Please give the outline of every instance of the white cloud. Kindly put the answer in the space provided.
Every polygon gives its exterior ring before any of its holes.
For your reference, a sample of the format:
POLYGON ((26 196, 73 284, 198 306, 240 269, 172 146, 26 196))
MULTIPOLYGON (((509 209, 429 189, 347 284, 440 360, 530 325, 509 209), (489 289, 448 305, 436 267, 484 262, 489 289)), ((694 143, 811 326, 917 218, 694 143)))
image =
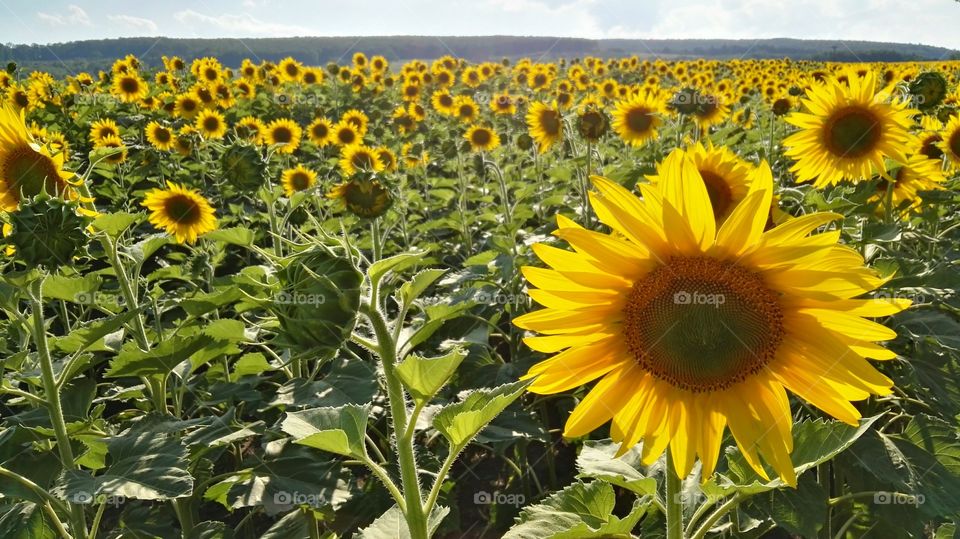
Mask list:
POLYGON ((195 25, 202 25, 213 29, 225 31, 231 34, 258 35, 308 35, 313 33, 311 29, 302 26, 273 23, 262 21, 247 13, 235 14, 225 14, 218 16, 210 16, 188 9, 174 14, 174 18, 182 24, 195 25))
POLYGON ((38 12, 37 17, 45 23, 51 26, 92 26, 92 23, 87 13, 80 7, 72 4, 67 7, 67 13, 62 14, 52 13, 38 12))
POLYGON ((136 31, 140 31, 155 34, 158 32, 159 28, 157 24, 152 20, 144 18, 127 15, 108 15, 107 18, 111 21, 128 27, 136 31))

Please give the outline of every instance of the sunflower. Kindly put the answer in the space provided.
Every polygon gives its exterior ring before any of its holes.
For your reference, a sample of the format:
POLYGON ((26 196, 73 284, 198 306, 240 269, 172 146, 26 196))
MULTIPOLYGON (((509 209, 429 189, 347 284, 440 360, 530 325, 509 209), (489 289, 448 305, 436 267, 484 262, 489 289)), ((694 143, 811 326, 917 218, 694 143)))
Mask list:
POLYGON ((197 117, 194 125, 197 130, 204 138, 211 139, 222 139, 227 131, 227 125, 223 115, 216 111, 212 110, 203 110, 197 117))
POLYGON ((115 150, 104 158, 105 162, 112 165, 116 165, 125 162, 128 155, 128 148, 120 137, 111 135, 103 139, 97 148, 106 149, 110 149, 115 150))
POLYGON ((397 159, 395 153, 387 147, 376 147, 375 151, 380 161, 384 166, 384 170, 390 172, 397 170, 397 159))
POLYGON ((516 113, 516 100, 507 93, 504 92, 493 96, 490 103, 491 110, 498 115, 512 115, 516 113))
POLYGON ((112 87, 112 93, 122 101, 128 103, 138 102, 148 95, 148 85, 136 74, 119 74, 114 79, 112 87))
POLYGON ((214 211, 207 199, 198 192, 172 182, 167 182, 167 189, 154 189, 147 193, 142 205, 150 210, 149 222, 157 228, 164 230, 175 237, 178 243, 195 243, 198 237, 217 228, 217 222, 214 211))
POLYGON ((22 110, 18 110, 8 104, 0 108, 0 211, 14 211, 18 208, 23 197, 32 197, 44 192, 50 195, 73 199, 76 195, 70 181, 74 174, 63 170, 64 158, 63 153, 54 153, 48 147, 38 145, 30 134, 26 127, 22 110))
POLYGON ((290 119, 276 119, 268 125, 264 134, 264 141, 270 146, 278 145, 277 151, 284 154, 292 154, 299 147, 302 136, 302 128, 294 121, 290 119))
POLYGON ((529 295, 547 308, 514 319, 518 327, 544 334, 524 339, 533 350, 558 354, 531 368, 524 378, 536 378, 528 389, 539 394, 554 394, 600 379, 567 419, 564 437, 581 437, 611 420, 611 437, 620 444, 620 455, 642 440, 641 460, 648 466, 669 449, 676 475, 686 477, 699 455, 704 480, 713 474, 726 426, 756 474, 769 478, 760 456, 787 485, 797 485, 790 454, 793 449, 791 412, 786 389, 847 424, 857 425, 861 414, 849 402, 891 392, 893 382, 873 368, 864 358, 891 359, 896 355, 875 343, 896 337, 892 330, 863 318, 891 315, 910 305, 902 299, 852 299, 883 284, 855 250, 837 244, 839 231, 807 235, 842 216, 835 214, 811 213, 764 232, 773 191, 771 169, 763 162, 753 175, 750 193, 718 230, 705 185, 689 155, 673 151, 662 164, 660 188, 642 187, 642 201, 610 179, 595 177, 591 201, 598 218, 614 231, 609 235, 591 231, 559 216, 557 235, 575 249, 571 252, 540 244, 533 251, 553 269, 525 267, 522 272, 536 288, 529 295))
POLYGON ((265 124, 258 118, 251 116, 247 116, 235 122, 234 129, 238 137, 244 140, 255 143, 261 143, 263 134, 266 130, 265 124))
POLYGON ((187 120, 191 120, 197 116, 202 107, 201 103, 193 94, 188 93, 176 96, 174 108, 174 114, 179 117, 183 118, 187 120))
POLYGON ((340 119, 341 122, 349 123, 355 127, 358 134, 362 137, 367 133, 369 122, 368 116, 362 111, 355 109, 351 109, 343 114, 340 119))
MULTIPOLYGON (((749 191, 752 166, 738 158, 728 147, 715 147, 709 143, 706 147, 698 143, 687 150, 704 184, 718 225, 723 223, 731 214, 736 206, 745 199, 749 191)), ((660 177, 656 175, 646 177, 653 183, 659 183, 660 177)), ((657 174, 662 174, 659 164, 657 174)))
POLYGON ((477 120, 479 113, 479 107, 472 97, 466 95, 456 96, 454 103, 454 114, 461 122, 469 124, 477 120))
POLYGON ((317 174, 316 172, 302 165, 298 165, 294 168, 284 170, 281 179, 281 184, 286 195, 289 197, 298 192, 308 190, 316 184, 317 174))
POLYGON ((342 121, 333 126, 333 135, 332 140, 334 144, 342 146, 355 144, 361 142, 361 137, 358 133, 354 125, 342 121))
POLYGON ((341 157, 339 164, 342 172, 344 176, 351 176, 361 171, 372 172, 380 172, 385 169, 385 165, 380 159, 377 151, 361 144, 351 144, 343 147, 341 151, 341 157))
POLYGON ((414 169, 422 167, 426 167, 429 162, 429 154, 421 145, 408 142, 401 147, 401 155, 405 168, 410 169, 414 169))
POLYGON ((905 152, 912 142, 909 130, 913 123, 912 116, 916 112, 907 108, 905 103, 896 101, 887 103, 888 93, 875 91, 876 78, 872 71, 861 78, 852 74, 848 76, 848 84, 837 81, 814 87, 808 91, 802 103, 806 112, 795 112, 786 117, 787 122, 801 129, 785 139, 786 155, 797 161, 791 169, 796 175, 799 182, 814 181, 815 187, 834 185, 844 180, 855 181, 872 177, 874 173, 885 171, 884 159, 889 158, 902 163, 907 161, 905 152))
POLYGON ((308 138, 319 147, 325 147, 333 142, 333 127, 330 121, 325 118, 321 117, 315 119, 307 128, 308 138))
POLYGON ((174 141, 174 148, 181 156, 188 156, 192 153, 194 146, 196 130, 193 126, 187 125, 181 128, 174 141))
POLYGON ((563 124, 561 113, 555 104, 551 106, 542 102, 535 102, 531 106, 526 116, 526 120, 529 130, 530 136, 537 142, 540 152, 545 152, 562 138, 563 124))
POLYGON ((441 114, 449 116, 456 114, 455 99, 447 90, 439 90, 434 92, 431 98, 431 104, 435 110, 441 114))
POLYGON ((296 82, 300 79, 303 69, 302 64, 290 56, 280 61, 278 68, 279 73, 283 80, 289 82, 296 82))
POLYGON ((500 139, 497 133, 490 128, 477 125, 473 125, 465 134, 464 137, 470 144, 471 149, 475 152, 490 151, 500 146, 500 139))
POLYGON ((940 144, 940 148, 947 157, 948 161, 955 167, 960 168, 960 116, 954 116, 950 122, 945 126, 940 144))
POLYGON ((327 194, 328 198, 340 200, 346 209, 360 217, 372 219, 383 215, 392 206, 393 200, 388 189, 378 181, 359 177, 343 182, 335 187, 327 194))
POLYGON ((172 149, 174 145, 174 136, 173 131, 169 128, 160 124, 156 121, 152 121, 146 126, 145 131, 147 140, 157 149, 163 151, 167 151, 172 149))
POLYGON ((892 201, 892 208, 902 210, 901 214, 905 216, 921 207, 922 201, 919 193, 923 191, 930 191, 943 189, 946 178, 943 171, 942 160, 931 159, 921 153, 910 157, 907 163, 901 164, 894 163, 895 169, 887 172, 890 179, 885 178, 881 180, 877 186, 878 192, 871 197, 870 201, 878 203, 877 213, 882 215, 885 211, 885 206, 890 185, 893 184, 892 201))
POLYGON ((120 135, 120 130, 116 123, 111 119, 103 119, 92 122, 90 129, 89 139, 94 146, 97 147, 101 145, 102 140, 107 137, 120 135))

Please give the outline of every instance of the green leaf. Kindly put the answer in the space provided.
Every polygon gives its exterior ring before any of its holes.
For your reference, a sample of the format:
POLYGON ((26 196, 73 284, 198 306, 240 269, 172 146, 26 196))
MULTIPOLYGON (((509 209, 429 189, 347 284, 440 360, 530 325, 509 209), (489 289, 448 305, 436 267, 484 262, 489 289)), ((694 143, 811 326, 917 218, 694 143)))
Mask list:
POLYGON ((434 282, 445 274, 448 270, 440 269, 427 269, 415 274, 411 280, 404 283, 399 289, 399 295, 402 305, 407 306, 411 304, 425 292, 434 282))
POLYGON ((631 537, 631 531, 646 511, 644 506, 637 502, 626 517, 621 518, 613 514, 616 498, 612 485, 601 481, 595 481, 588 484, 575 483, 553 494, 541 503, 527 507, 521 513, 516 524, 504 535, 504 539, 579 539, 613 537, 631 537))
POLYGON ((751 507, 757 510, 750 514, 768 515, 781 527, 799 537, 817 537, 820 530, 827 520, 828 496, 823 487, 818 484, 812 475, 808 474, 798 477, 798 489, 779 489, 751 498, 751 507))
POLYGON ((467 355, 466 351, 461 348, 454 348, 445 355, 434 358, 426 358, 413 354, 407 357, 397 368, 397 373, 406 388, 415 399, 422 403, 428 402, 449 380, 467 355))
POLYGON ((433 426, 450 441, 451 445, 456 448, 463 447, 478 433, 511 403, 522 395, 528 384, 527 382, 516 382, 491 389, 478 390, 468 394, 461 402, 445 406, 435 417, 433 421, 433 426))
POLYGON ((960 352, 960 321, 944 312, 927 309, 918 309, 898 313, 894 318, 891 327, 899 333, 908 335, 918 341, 932 340, 945 348, 960 352))
MULTIPOLYGON (((405 517, 399 507, 394 506, 378 518, 369 526, 359 532, 356 539, 412 539, 405 517)), ((435 506, 427 520, 428 536, 433 536, 442 521, 450 511, 448 507, 435 506)))
POLYGON ((281 429, 294 438, 295 443, 346 456, 366 457, 365 436, 370 406, 346 405, 338 408, 318 408, 288 413, 281 425, 281 429))
POLYGON ((126 323, 139 313, 139 311, 129 311, 123 313, 85 324, 77 325, 68 335, 52 340, 54 347, 61 352, 74 353, 83 351, 92 348, 96 351, 103 351, 112 350, 103 340, 110 335, 121 330, 126 323))
POLYGON ((111 462, 102 474, 95 476, 84 470, 68 470, 64 472, 53 491, 58 496, 67 501, 84 504, 94 503, 102 496, 144 500, 164 500, 191 495, 193 488, 193 478, 188 470, 187 449, 175 437, 155 432, 144 432, 109 439, 107 443, 109 457, 111 462))
POLYGON ((371 265, 368 271, 368 274, 373 288, 377 288, 378 284, 386 274, 390 272, 399 272, 406 268, 419 263, 423 260, 426 255, 426 250, 419 252, 415 252, 403 253, 383 259, 371 265))
POLYGON ((262 353, 256 352, 243 355, 234 363, 232 372, 234 377, 241 377, 251 375, 258 375, 267 371, 276 370, 271 366, 262 353))
POLYGON ((308 527, 309 523, 304 512, 298 508, 289 512, 271 526, 259 539, 297 539, 301 538, 306 539, 310 537, 310 533, 308 527))
POLYGON ((248 247, 253 245, 255 238, 255 233, 249 229, 241 227, 235 227, 215 230, 206 234, 205 238, 212 241, 220 241, 229 244, 248 247))
POLYGON ((0 537, 7 539, 58 539, 59 536, 52 524, 46 521, 46 517, 38 504, 24 502, 13 505, 0 505, 0 537))
POLYGON ((636 445, 619 458, 614 458, 620 445, 608 439, 606 440, 586 440, 577 459, 577 467, 580 472, 579 477, 592 477, 629 490, 639 495, 655 495, 657 491, 657 480, 645 472, 645 468, 640 462, 640 444, 636 445))
POLYGON ((98 231, 104 232, 111 237, 115 238, 122 234, 125 230, 142 219, 142 214, 134 214, 123 212, 117 212, 115 213, 108 213, 99 215, 93 220, 92 225, 98 231))
POLYGON ((108 378, 152 375, 156 374, 167 375, 179 364, 206 349, 215 342, 213 338, 207 335, 200 334, 189 337, 175 337, 162 341, 159 345, 148 352, 141 351, 136 343, 131 341, 126 344, 118 355, 111 361, 109 370, 103 375, 108 378))
POLYGON ((58 275, 51 275, 46 278, 43 284, 43 294, 45 300, 56 299, 74 303, 87 304, 95 304, 96 292, 102 283, 99 276, 95 274, 89 274, 82 277, 69 277, 58 275))

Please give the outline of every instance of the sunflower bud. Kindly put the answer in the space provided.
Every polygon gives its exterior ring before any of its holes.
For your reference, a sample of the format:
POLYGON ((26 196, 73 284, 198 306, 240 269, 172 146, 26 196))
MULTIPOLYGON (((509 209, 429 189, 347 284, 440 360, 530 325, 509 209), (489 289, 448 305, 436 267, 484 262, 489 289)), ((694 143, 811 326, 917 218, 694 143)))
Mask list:
POLYGON ((327 198, 341 199, 347 209, 359 217, 372 219, 383 215, 392 205, 393 199, 388 189, 384 186, 370 174, 359 174, 335 187, 328 193, 327 198))
POLYGON ((42 266, 51 269, 70 264, 72 260, 86 244, 88 240, 86 232, 90 219, 77 213, 77 203, 41 195, 33 199, 23 202, 18 210, 9 215, 12 231, 6 239, 7 243, 15 249, 17 258, 32 267, 42 266))
POLYGON ((607 132, 609 125, 609 121, 606 115, 600 110, 591 109, 584 112, 578 117, 578 130, 581 136, 585 139, 592 142, 596 142, 607 132))
POLYGON ((223 175, 232 184, 243 190, 254 190, 262 184, 266 166, 260 155, 253 147, 245 145, 233 145, 222 155, 221 162, 223 175))
POLYGON ((298 348, 318 350, 321 354, 333 355, 349 337, 355 325, 360 303, 360 288, 364 277, 349 259, 337 255, 325 248, 313 248, 290 258, 277 275, 283 290, 274 298, 273 309, 279 319, 284 340, 298 348))
POLYGON ((938 72, 925 72, 916 77, 910 84, 909 90, 914 102, 916 108, 924 112, 933 110, 943 102, 947 94, 948 85, 946 80, 942 74, 938 72))

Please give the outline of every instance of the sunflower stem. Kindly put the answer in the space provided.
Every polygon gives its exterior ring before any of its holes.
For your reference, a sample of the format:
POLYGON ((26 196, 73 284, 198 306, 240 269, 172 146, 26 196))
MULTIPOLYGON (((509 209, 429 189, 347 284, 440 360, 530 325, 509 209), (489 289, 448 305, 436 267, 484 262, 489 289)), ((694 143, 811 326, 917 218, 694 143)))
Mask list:
POLYGON ((683 507, 681 491, 682 489, 682 481, 675 471, 672 454, 669 448, 666 453, 665 482, 666 533, 667 539, 683 539, 683 524, 682 519, 683 507))
MULTIPOLYGON (((31 284, 30 295, 32 327, 32 332, 41 369, 41 378, 44 389, 50 419, 54 432, 61 461, 65 470, 73 470, 77 469, 64 417, 59 391, 54 373, 52 360, 48 345, 45 322, 43 311, 43 301, 42 288, 46 276, 41 276, 31 284)), ((74 537, 86 537, 86 518, 82 505, 70 503, 71 525, 74 537)))
POLYGON ((409 418, 403 386, 395 370, 398 359, 395 340, 387 322, 376 304, 366 306, 365 313, 369 319, 377 339, 377 345, 386 381, 398 459, 401 475, 401 483, 406 507, 404 512, 409 529, 411 539, 428 539, 429 535, 420 485, 413 441, 414 429, 408 429, 409 418))

